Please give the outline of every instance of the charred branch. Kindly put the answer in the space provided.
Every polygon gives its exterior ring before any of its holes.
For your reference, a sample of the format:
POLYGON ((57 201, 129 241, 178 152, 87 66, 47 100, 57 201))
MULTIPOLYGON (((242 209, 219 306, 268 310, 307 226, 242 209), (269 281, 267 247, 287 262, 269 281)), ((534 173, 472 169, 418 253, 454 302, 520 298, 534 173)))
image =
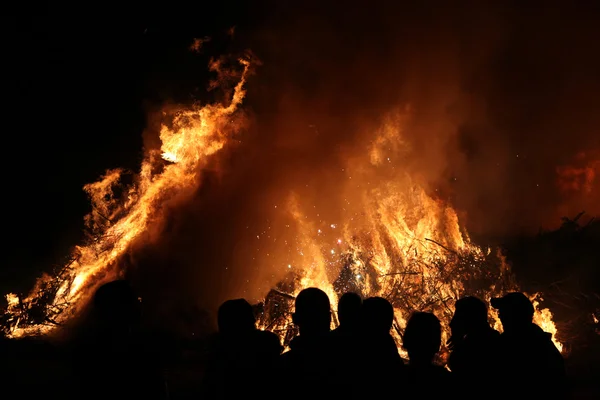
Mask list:
POLYGON ((457 254, 455 251, 450 249, 438 242, 432 239, 426 238, 425 239, 426 241, 431 242, 439 246, 447 251, 452 253, 457 254))

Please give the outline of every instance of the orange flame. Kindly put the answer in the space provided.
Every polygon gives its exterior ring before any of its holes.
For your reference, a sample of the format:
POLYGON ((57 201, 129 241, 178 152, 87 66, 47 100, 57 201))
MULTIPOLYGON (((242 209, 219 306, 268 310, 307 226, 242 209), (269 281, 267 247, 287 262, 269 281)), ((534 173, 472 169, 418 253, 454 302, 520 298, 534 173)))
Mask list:
MULTIPOLYGON (((123 173, 119 169, 107 171, 100 181, 87 185, 83 188, 91 198, 93 212, 86 217, 86 224, 96 233, 92 243, 76 247, 72 263, 56 278, 59 282, 52 301, 43 307, 45 315, 56 314, 55 325, 23 322, 29 311, 43 296, 47 295, 48 285, 53 280, 48 277, 42 277, 30 295, 22 299, 13 294, 7 295, 8 305, 11 326, 9 336, 16 337, 31 334, 49 333, 56 325, 64 322, 78 313, 90 293, 100 284, 118 275, 117 264, 119 259, 139 237, 161 222, 162 208, 170 201, 191 191, 198 186, 198 171, 211 157, 225 146, 230 136, 241 128, 241 120, 234 115, 245 95, 244 87, 250 68, 250 61, 239 59, 243 71, 228 105, 212 104, 177 112, 169 123, 162 126, 160 133, 162 144, 160 151, 150 151, 143 162, 135 185, 130 188, 124 199, 117 197, 114 190, 123 173), (162 166, 160 173, 154 171, 162 166)), ((212 63, 211 68, 219 72, 220 63, 212 63)))
MULTIPOLYGON (((282 245, 278 237, 276 248, 267 250, 259 262, 274 262, 288 273, 288 294, 295 296, 302 289, 309 286, 321 288, 328 294, 335 308, 340 293, 349 290, 361 293, 363 297, 376 296, 387 298, 395 308, 395 332, 397 343, 401 349, 401 335, 411 311, 433 311, 447 328, 452 317, 454 301, 467 294, 476 295, 485 300, 517 288, 502 255, 471 243, 469 236, 460 226, 458 215, 449 205, 430 196, 412 176, 406 166, 405 157, 411 150, 402 133, 411 117, 409 110, 390 114, 371 138, 370 146, 348 161, 344 169, 346 182, 340 185, 341 206, 333 199, 291 194, 286 209, 294 224, 285 226, 292 231, 282 245), (312 210, 339 209, 333 220, 327 220, 326 213, 312 210)), ((289 315, 273 317, 268 310, 261 318, 260 325, 280 332, 285 342, 287 332, 294 328, 289 315)), ((549 309, 539 309, 538 296, 532 297, 536 309, 535 322, 554 335, 556 331, 549 309)), ((558 348, 562 350, 562 344, 553 336, 558 348)), ((492 318, 499 324, 497 316, 492 311, 492 318)), ((442 340, 448 339, 446 331, 442 340)))
MULTIPOLYGON (((410 112, 392 113, 374 134, 368 146, 355 157, 348 159, 341 191, 342 205, 328 198, 319 199, 318 205, 339 209, 337 220, 330 220, 306 212, 318 206, 297 193, 291 193, 284 209, 287 220, 293 221, 293 236, 288 240, 278 241, 276 251, 262 256, 275 261, 291 278, 289 297, 293 297, 303 288, 315 286, 325 290, 335 306, 339 292, 347 290, 359 291, 365 296, 383 296, 395 306, 397 343, 401 345, 401 332, 410 313, 415 310, 431 310, 448 326, 455 300, 466 294, 474 294, 486 300, 515 288, 509 269, 499 253, 474 245, 459 224, 458 215, 448 204, 429 195, 425 187, 413 178, 406 166, 404 156, 412 150, 402 135, 410 112)), ((118 261, 141 236, 160 225, 163 209, 168 203, 183 197, 199 186, 198 170, 226 145, 231 135, 244 126, 235 114, 245 95, 244 87, 251 63, 240 59, 243 71, 228 105, 212 104, 177 112, 169 123, 162 126, 160 151, 150 151, 143 162, 135 183, 122 198, 114 189, 119 184, 123 170, 109 170, 101 180, 83 187, 91 199, 94 211, 86 217, 86 223, 97 234, 92 242, 76 248, 73 261, 55 278, 42 277, 30 295, 21 299, 13 294, 7 295, 10 336, 15 337, 38 333, 49 333, 55 326, 30 319, 32 307, 43 303, 43 314, 54 318, 54 322, 61 324, 78 313, 96 287, 119 274, 118 261), (47 304, 40 302, 51 288, 52 300, 47 304)), ((260 326, 285 333, 292 325, 289 316, 275 322, 273 315, 265 315, 260 326)), ((554 335, 556 331, 550 310, 539 310, 539 303, 535 301, 537 323, 554 335)), ((216 62, 211 67, 217 71, 221 64, 216 62)))

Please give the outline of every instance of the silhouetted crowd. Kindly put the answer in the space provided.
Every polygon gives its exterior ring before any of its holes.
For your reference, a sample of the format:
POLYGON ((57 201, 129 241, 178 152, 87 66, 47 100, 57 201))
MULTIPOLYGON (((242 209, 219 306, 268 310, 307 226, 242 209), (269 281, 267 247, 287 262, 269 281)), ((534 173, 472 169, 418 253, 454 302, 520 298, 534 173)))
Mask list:
MULTIPOLYGON (((455 302, 455 312, 450 324, 451 336, 447 344, 450 352, 445 366, 439 365, 438 354, 442 344, 442 329, 439 318, 428 312, 413 312, 402 334, 402 345, 408 355, 407 362, 402 358, 392 334, 395 311, 388 300, 378 297, 363 299, 356 293, 346 293, 339 298, 338 313, 339 326, 332 331, 332 308, 327 294, 318 288, 306 288, 296 296, 292 319, 299 332, 291 341, 286 352, 276 333, 257 329, 253 307, 244 299, 227 300, 218 309, 218 332, 210 343, 206 367, 198 382, 201 399, 273 398, 351 398, 372 399, 390 397, 483 399, 488 398, 567 398, 569 393, 563 358, 551 339, 551 335, 533 323, 534 307, 524 294, 516 292, 491 300, 491 306, 498 310, 503 332, 499 333, 489 325, 487 304, 476 297, 465 297, 455 302)), ((87 398, 169 399, 169 390, 152 353, 152 347, 136 329, 136 319, 139 315, 139 301, 125 281, 115 281, 100 287, 94 299, 96 325, 75 353, 80 374, 77 383, 87 398)))

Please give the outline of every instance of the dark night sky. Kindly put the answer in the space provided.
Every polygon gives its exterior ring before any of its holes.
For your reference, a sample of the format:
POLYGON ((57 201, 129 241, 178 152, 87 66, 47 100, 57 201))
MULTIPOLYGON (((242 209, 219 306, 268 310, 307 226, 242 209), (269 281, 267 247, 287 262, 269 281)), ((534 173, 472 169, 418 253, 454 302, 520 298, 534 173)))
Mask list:
MULTIPOLYGON (((83 217, 90 207, 81 186, 95 180, 108 168, 123 167, 136 170, 143 155, 142 133, 146 123, 147 109, 169 99, 190 100, 206 86, 206 59, 192 58, 186 50, 193 37, 220 36, 231 26, 236 26, 236 35, 251 37, 266 20, 274 26, 288 24, 284 19, 302 13, 292 5, 275 11, 272 1, 251 2, 243 1, 182 3, 172 2, 158 6, 130 6, 132 13, 141 10, 147 15, 115 17, 122 9, 106 7, 92 11, 74 10, 67 6, 37 7, 35 16, 28 10, 15 10, 2 17, 3 160, 4 166, 2 199, 4 231, 0 264, 0 292, 27 290, 39 273, 68 255, 68 249, 82 239, 83 217)), ((485 71, 471 70, 467 84, 498 107, 496 131, 514 129, 514 136, 501 143, 511 155, 523 151, 531 156, 538 143, 548 144, 545 130, 560 129, 572 123, 567 117, 541 125, 534 113, 559 114, 566 104, 579 114, 577 131, 571 132, 574 140, 556 141, 558 147, 576 147, 578 133, 597 126, 597 94, 600 89, 598 37, 593 20, 600 14, 598 8, 582 2, 563 11, 556 8, 545 14, 539 10, 543 2, 503 2, 502 18, 512 21, 502 28, 511 32, 506 46, 485 71), (547 39, 560 50, 537 46, 535 55, 530 51, 534 43, 543 43, 547 39), (558 82, 563 85, 553 92, 548 82, 558 82), (578 64, 564 68, 571 56, 578 64), (530 107, 532 116, 521 111, 530 107)), ((340 59, 356 57, 359 72, 369 60, 359 52, 375 57, 382 57, 376 46, 392 48, 394 44, 368 16, 372 12, 388 22, 396 17, 379 9, 377 2, 369 2, 369 8, 328 6, 323 2, 312 2, 312 13, 327 22, 329 18, 348 32, 342 42, 352 44, 350 48, 338 47, 330 37, 321 45, 318 32, 288 30, 286 40, 272 40, 284 65, 299 69, 292 61, 298 53, 299 66, 315 52, 316 63, 305 63, 306 70, 334 65, 335 61, 323 59, 329 54, 340 59), (288 42, 301 43, 296 51, 288 42)), ((480 203, 492 207, 501 195, 518 194, 523 202, 538 201, 541 197, 521 195, 536 185, 519 166, 522 161, 515 158, 507 170, 516 177, 515 184, 504 190, 483 192, 479 198, 464 200, 467 208, 480 203)), ((409 12, 432 21, 444 14, 434 1, 404 9, 406 32, 428 32, 409 12)), ((477 13, 466 14, 465 24, 458 17, 453 21, 464 36, 474 39, 462 50, 476 54, 477 36, 488 37, 492 28, 481 21, 477 29, 477 13)), ((464 153, 475 152, 475 163, 487 157, 486 149, 469 132, 480 128, 465 126, 464 153)), ((357 96, 382 87, 353 82, 357 96)), ((472 168, 472 180, 485 180, 481 169, 472 168)), ((539 162, 528 160, 530 171, 545 162, 541 157, 539 162)), ((307 92, 314 88, 308 74, 304 77, 307 92)), ((329 86, 347 88, 347 82, 339 80, 329 86)), ((352 97, 342 97, 344 104, 352 104, 352 97)), ((600 145, 598 133, 590 143, 600 145)), ((551 152, 544 155, 551 160, 557 155, 551 152)), ((527 205, 515 214, 525 214, 527 205)), ((495 217, 501 221, 505 214, 498 213, 495 217)), ((239 45, 253 47, 251 41, 239 45)), ((420 47, 416 36, 414 48, 420 47)), ((212 51, 219 52, 218 42, 212 51)))

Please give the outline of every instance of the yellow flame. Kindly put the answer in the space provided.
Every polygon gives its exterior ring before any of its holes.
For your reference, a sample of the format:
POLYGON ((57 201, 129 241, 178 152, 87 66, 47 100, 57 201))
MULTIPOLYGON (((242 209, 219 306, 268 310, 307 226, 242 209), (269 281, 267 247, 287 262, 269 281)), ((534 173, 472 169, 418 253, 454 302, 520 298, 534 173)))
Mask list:
MULTIPOLYGON (((84 189, 90 197, 94 211, 86 217, 86 223, 98 235, 91 243, 76 247, 73 262, 68 266, 69 270, 57 291, 53 302, 47 308, 62 307, 56 322, 62 323, 79 311, 85 299, 95 287, 118 274, 116 267, 119 257, 125 253, 139 236, 160 222, 162 209, 167 201, 190 190, 197 186, 197 175, 202 165, 214 154, 223 148, 231 135, 242 127, 232 115, 239 107, 245 95, 244 87, 250 68, 250 62, 242 58, 239 63, 244 67, 241 77, 234 89, 231 101, 228 105, 220 104, 211 104, 177 112, 169 123, 162 126, 160 133, 162 157, 172 163, 162 166, 160 173, 151 172, 160 167, 156 151, 150 151, 142 163, 136 184, 130 189, 124 201, 115 197, 114 189, 119 182, 123 172, 118 169, 109 171, 97 182, 85 185, 84 189)), ((13 294, 6 296, 12 306, 7 312, 14 314, 11 336, 17 337, 34 333, 49 333, 55 325, 36 324, 25 325, 17 323, 19 311, 15 308, 19 302, 13 294)), ((41 291, 33 290, 31 294, 20 301, 25 310, 39 298, 41 291)), ((219 72, 220 64, 214 62, 211 68, 219 72)), ((38 288, 49 278, 44 277, 38 281, 38 288)))
MULTIPOLYGON (((453 312, 454 301, 465 294, 475 294, 487 300, 508 290, 516 290, 508 267, 500 255, 495 265, 488 260, 496 254, 473 244, 460 225, 457 213, 446 203, 431 196, 423 184, 413 177, 403 161, 412 150, 402 134, 410 117, 410 108, 397 113, 391 113, 374 133, 369 145, 355 157, 351 157, 344 169, 346 181, 341 183, 342 206, 327 198, 319 198, 319 205, 341 209, 336 220, 326 221, 305 211, 318 205, 296 193, 291 193, 285 208, 294 225, 295 239, 277 249, 273 258, 278 259, 285 270, 294 274, 296 281, 289 295, 294 296, 305 287, 319 287, 329 295, 334 310, 338 300, 340 279, 365 295, 384 297, 391 301, 395 310, 395 338, 401 347, 401 333, 411 312, 421 310, 434 312, 447 328, 453 312), (493 281, 482 289, 475 289, 473 281, 493 281)), ((83 187, 90 197, 94 211, 86 217, 86 224, 96 235, 92 242, 76 247, 73 262, 68 265, 48 311, 60 309, 56 322, 63 322, 78 312, 93 289, 119 273, 117 266, 120 257, 143 235, 161 224, 163 209, 167 203, 190 192, 198 186, 198 171, 214 155, 226 146, 232 133, 242 128, 239 120, 233 116, 245 96, 244 88, 250 65, 247 60, 240 60, 243 72, 234 90, 230 104, 212 104, 179 111, 160 130, 161 149, 148 152, 133 186, 123 195, 116 192, 124 170, 108 170, 101 180, 83 187)), ((22 299, 12 294, 7 295, 13 337, 51 331, 52 325, 23 323, 28 307, 37 301, 52 278, 41 277, 30 295, 22 299)), ((564 348, 556 339, 556 329, 549 309, 539 309, 538 297, 532 296, 536 310, 535 322, 552 334, 558 349, 564 348)), ((270 327, 282 332, 292 327, 289 317, 270 327)), ((495 326, 499 328, 498 316, 491 310, 495 326)), ((215 61, 210 67, 218 72, 221 64, 215 61)), ((442 341, 448 339, 446 329, 442 341)))
MULTIPOLYGON (((344 201, 336 220, 326 220, 325 214, 310 212, 306 210, 341 208, 329 198, 313 198, 292 193, 287 204, 287 211, 295 226, 294 234, 288 245, 269 250, 269 259, 277 259, 284 268, 290 269, 297 281, 291 294, 295 295, 305 287, 319 287, 328 294, 335 309, 340 291, 333 288, 342 275, 352 290, 367 296, 380 296, 388 299, 395 308, 395 325, 394 334, 401 351, 401 334, 412 311, 429 311, 435 313, 444 325, 443 342, 449 337, 447 328, 452 317, 454 301, 467 294, 477 295, 486 301, 509 290, 517 290, 508 266, 501 254, 474 245, 460 225, 457 213, 448 204, 429 195, 422 185, 413 179, 403 163, 404 155, 411 151, 402 134, 410 115, 408 108, 400 113, 392 113, 374 133, 369 148, 349 160, 344 169, 346 182, 341 184, 340 194, 344 201), (486 281, 488 286, 477 292, 475 288, 477 281, 486 281), (494 265, 488 260, 497 257, 494 265)), ((556 339, 556 329, 549 309, 539 309, 539 300, 534 297, 535 321, 545 330, 553 334, 553 339, 559 350, 564 347, 556 339)), ((266 322, 283 334, 292 326, 290 318, 272 322, 267 315, 266 322)), ((499 329, 499 320, 492 309, 493 324, 499 329)))
POLYGON ((564 347, 562 343, 559 342, 556 336, 558 331, 553 320, 553 315, 549 309, 540 309, 540 301, 542 301, 541 294, 537 293, 530 297, 534 306, 535 312, 533 322, 539 326, 545 331, 552 334, 552 340, 560 352, 563 352, 564 347))

